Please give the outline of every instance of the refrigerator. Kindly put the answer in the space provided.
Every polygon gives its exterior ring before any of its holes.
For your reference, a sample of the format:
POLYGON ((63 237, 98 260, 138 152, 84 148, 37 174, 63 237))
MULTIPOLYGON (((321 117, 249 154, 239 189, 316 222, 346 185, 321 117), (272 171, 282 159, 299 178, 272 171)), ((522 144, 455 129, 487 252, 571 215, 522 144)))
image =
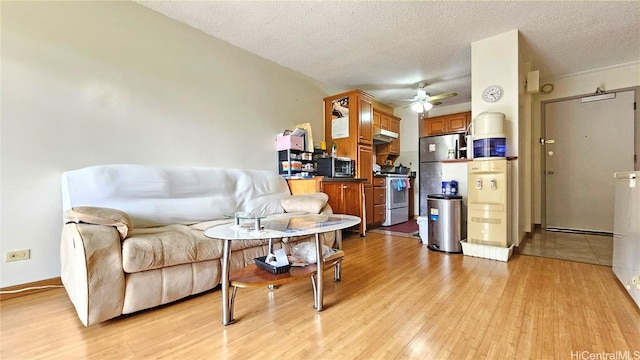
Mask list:
POLYGON ((636 304, 640 307, 640 196, 640 170, 630 172, 617 172, 613 175, 615 179, 614 224, 612 270, 636 304))
POLYGON ((419 216, 428 216, 427 195, 432 194, 438 194, 442 193, 441 189, 442 175, 442 165, 441 160, 445 160, 449 158, 449 150, 453 150, 453 158, 460 156, 460 148, 466 148, 466 143, 464 134, 452 134, 448 135, 444 135, 423 137, 419 139, 419 216))

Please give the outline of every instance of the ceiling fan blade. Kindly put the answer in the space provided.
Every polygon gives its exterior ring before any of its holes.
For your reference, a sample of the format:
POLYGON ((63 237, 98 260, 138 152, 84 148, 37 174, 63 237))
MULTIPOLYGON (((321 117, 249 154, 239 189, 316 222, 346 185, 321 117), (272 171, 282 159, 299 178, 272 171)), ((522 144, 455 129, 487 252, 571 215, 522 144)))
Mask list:
POLYGON ((408 108, 414 105, 415 103, 416 102, 412 102, 411 104, 404 106, 400 107, 400 109, 403 109, 408 108))
POLYGON ((435 105, 440 105, 443 103, 439 101, 437 101, 433 102, 429 101, 432 105, 437 106, 435 105))
POLYGON ((445 93, 432 96, 427 100, 430 102, 431 102, 447 98, 457 96, 457 93, 453 92, 449 92, 451 93, 445 93))

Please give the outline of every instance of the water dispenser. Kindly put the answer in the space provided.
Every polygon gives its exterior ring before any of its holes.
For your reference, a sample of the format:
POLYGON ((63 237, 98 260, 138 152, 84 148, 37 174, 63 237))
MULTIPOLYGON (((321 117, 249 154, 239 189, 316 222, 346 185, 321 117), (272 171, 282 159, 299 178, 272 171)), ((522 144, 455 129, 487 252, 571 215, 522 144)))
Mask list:
POLYGON ((468 180, 470 185, 468 189, 467 232, 467 242, 476 244, 505 247, 510 246, 511 242, 509 238, 511 220, 510 195, 510 163, 505 159, 484 160, 470 162, 468 168, 468 180))

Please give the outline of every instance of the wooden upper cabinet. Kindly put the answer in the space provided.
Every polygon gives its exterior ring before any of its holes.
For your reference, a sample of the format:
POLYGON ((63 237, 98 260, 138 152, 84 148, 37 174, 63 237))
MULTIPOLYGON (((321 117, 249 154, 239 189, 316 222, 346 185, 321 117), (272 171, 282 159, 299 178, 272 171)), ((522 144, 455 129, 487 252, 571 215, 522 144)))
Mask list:
POLYGON ((390 130, 391 122, 393 116, 390 116, 390 115, 374 109, 373 112, 373 127, 388 130, 390 130))
POLYGON ((390 126, 391 118, 389 115, 382 113, 380 115, 380 126, 381 128, 386 130, 390 130, 390 126))
POLYGON ((381 114, 378 112, 374 110, 373 115, 373 127, 376 128, 382 128, 381 121, 381 114))
POLYGON ((368 145, 373 145, 373 109, 371 99, 363 96, 357 95, 359 102, 359 115, 357 120, 358 128, 358 143, 368 145))
POLYGON ((422 118, 424 131, 423 136, 439 135, 443 134, 460 133, 464 133, 471 121, 471 112, 458 113, 432 117, 422 118))
MULTIPOLYGON (((395 118, 389 118, 389 130, 398 134, 400 134, 400 120, 401 119, 393 117, 395 118)), ((390 144, 389 145, 389 153, 394 154, 399 154, 400 152, 400 136, 396 139, 392 140, 390 144)))
MULTIPOLYGON (((379 128, 391 131, 396 133, 400 135, 400 118, 394 116, 386 113, 379 110, 374 110, 374 119, 380 119, 379 128)), ((391 141, 391 143, 382 144, 378 144, 376 147, 378 154, 386 154, 399 155, 400 151, 400 137, 391 141)))
POLYGON ((357 144, 369 145, 373 145, 373 113, 372 96, 360 90, 353 90, 348 92, 343 93, 324 98, 325 110, 325 140, 329 147, 333 141, 337 146, 337 155, 341 157, 346 157, 356 160, 358 155, 357 144), (335 121, 342 121, 346 129, 339 138, 333 138, 333 125, 335 121))

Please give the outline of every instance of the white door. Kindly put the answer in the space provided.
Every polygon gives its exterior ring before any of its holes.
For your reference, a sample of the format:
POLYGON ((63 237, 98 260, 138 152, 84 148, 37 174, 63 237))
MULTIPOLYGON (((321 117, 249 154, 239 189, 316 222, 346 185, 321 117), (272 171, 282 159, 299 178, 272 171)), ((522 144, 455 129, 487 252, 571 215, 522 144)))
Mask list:
POLYGON ((544 147, 545 169, 545 224, 548 229, 567 229, 613 233, 614 195, 614 180, 613 175, 615 171, 632 171, 634 167, 634 91, 617 92, 615 99, 582 103, 580 98, 576 99, 549 103, 545 103, 545 137, 546 143, 544 147))

